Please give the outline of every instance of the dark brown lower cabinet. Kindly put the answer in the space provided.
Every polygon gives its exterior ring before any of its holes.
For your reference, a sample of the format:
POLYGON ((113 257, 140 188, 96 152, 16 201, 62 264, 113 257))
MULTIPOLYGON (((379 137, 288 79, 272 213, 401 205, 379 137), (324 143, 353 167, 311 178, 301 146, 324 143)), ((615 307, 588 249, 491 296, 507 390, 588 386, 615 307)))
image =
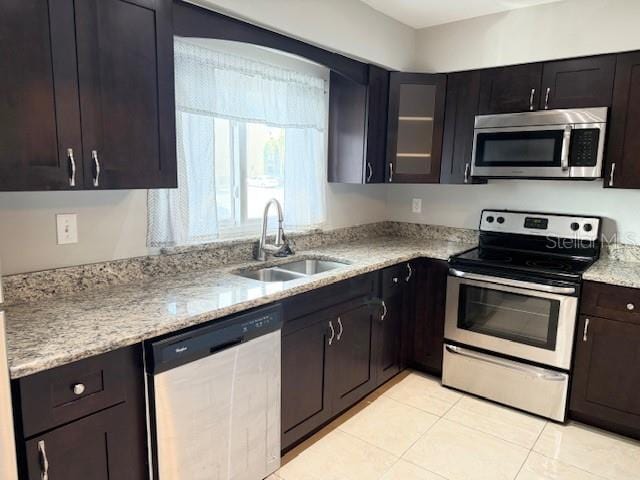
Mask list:
POLYGON ((75 362, 16 380, 14 384, 16 415, 17 436, 22 439, 18 446, 21 462, 21 479, 36 480, 48 479, 81 480, 141 480, 148 478, 146 420, 144 393, 144 371, 141 347, 137 345, 75 362))
POLYGON ((410 353, 410 364, 416 368, 438 375, 442 373, 442 365, 444 334, 444 326, 448 265, 447 261, 426 259, 420 261, 416 266, 415 303, 415 313, 412 317, 410 324, 412 342, 410 353))
POLYGON ((624 434, 640 438, 640 367, 640 322, 614 320, 590 316, 581 316, 579 325, 576 346, 574 373, 570 405, 571 416, 581 421, 624 434))
POLYGON ((41 480, 45 478, 71 480, 141 480, 146 477, 145 438, 145 431, 138 422, 133 422, 126 404, 119 405, 33 438, 26 443, 28 480, 41 480))

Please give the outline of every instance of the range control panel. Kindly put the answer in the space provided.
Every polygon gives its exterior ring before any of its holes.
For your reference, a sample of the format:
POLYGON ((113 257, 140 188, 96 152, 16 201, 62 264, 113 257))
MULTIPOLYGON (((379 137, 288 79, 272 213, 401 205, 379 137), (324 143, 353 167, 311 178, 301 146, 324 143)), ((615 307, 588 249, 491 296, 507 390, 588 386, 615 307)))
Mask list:
POLYGON ((513 212, 497 210, 484 210, 482 214, 480 226, 480 230, 484 232, 493 232, 566 238, 577 239, 591 241, 597 240, 600 230, 601 219, 597 217, 590 217, 555 214, 546 214, 523 212, 513 212))

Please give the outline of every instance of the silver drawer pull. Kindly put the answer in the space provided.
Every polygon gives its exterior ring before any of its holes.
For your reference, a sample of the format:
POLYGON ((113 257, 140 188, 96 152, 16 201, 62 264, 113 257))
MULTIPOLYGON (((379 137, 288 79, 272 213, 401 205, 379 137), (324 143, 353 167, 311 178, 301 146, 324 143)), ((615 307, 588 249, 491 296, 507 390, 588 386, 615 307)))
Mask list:
POLYGON ((583 342, 587 342, 588 340, 588 330, 590 321, 591 320, 587 318, 585 321, 585 324, 583 332, 583 342))
POLYGON ((628 303, 626 306, 627 310, 630 311, 634 311, 635 309, 635 305, 632 303, 628 303))
POLYGON ((534 109, 534 101, 536 89, 534 88, 532 88, 530 94, 530 110, 533 111, 534 109))
POLYGON ((373 171, 372 166, 370 162, 367 162, 367 169, 368 173, 366 181, 368 184, 371 180, 373 175, 373 171))
POLYGON ((69 163, 69 184, 72 188, 76 186, 76 165, 74 157, 74 153, 72 148, 68 148, 70 149, 67 149, 67 155, 69 163))
POLYGON ((329 326, 331 334, 331 335, 328 341, 329 346, 331 346, 333 342, 333 340, 335 336, 335 330, 333 326, 332 321, 329 321, 329 326))
POLYGON ((44 440, 39 440, 37 446, 39 454, 40 460, 41 480, 48 480, 49 464, 46 451, 46 446, 44 440))
POLYGON ((337 336, 337 340, 340 341, 344 330, 343 327, 341 320, 341 317, 338 317, 339 332, 338 332, 337 336))
POLYGON ((465 166, 464 179, 464 183, 467 184, 469 183, 469 176, 470 164, 468 163, 467 162, 465 166))
POLYGON ((72 389, 75 395, 82 395, 86 390, 85 384, 80 383, 73 385, 72 389))
POLYGON ((384 321, 386 316, 388 312, 386 304, 384 300, 382 300, 382 304, 383 310, 380 321, 384 321))
POLYGON ((406 278, 405 279, 406 282, 409 282, 411 278, 413 273, 412 268, 410 263, 407 263, 408 274, 406 278))
POLYGON ((551 89, 551 88, 548 87, 546 90, 545 100, 545 104, 544 109, 547 110, 548 108, 549 97, 551 89))
POLYGON ((611 166, 611 170, 609 183, 609 187, 613 187, 614 185, 614 178, 616 166, 616 165, 615 161, 611 166))
POLYGON ((92 158, 94 162, 95 168, 95 174, 93 180, 93 186, 98 188, 99 184, 99 180, 101 171, 100 166, 99 158, 98 157, 98 153, 96 150, 92 150, 91 155, 92 158))

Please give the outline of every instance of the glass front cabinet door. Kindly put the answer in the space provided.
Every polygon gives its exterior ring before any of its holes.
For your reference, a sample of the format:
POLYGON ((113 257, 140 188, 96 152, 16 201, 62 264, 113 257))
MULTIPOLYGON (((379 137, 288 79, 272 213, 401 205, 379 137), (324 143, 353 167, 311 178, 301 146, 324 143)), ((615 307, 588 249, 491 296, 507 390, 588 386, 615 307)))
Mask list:
POLYGON ((439 75, 392 72, 390 79, 387 166, 387 181, 391 183, 439 183, 445 100, 446 75, 439 75))

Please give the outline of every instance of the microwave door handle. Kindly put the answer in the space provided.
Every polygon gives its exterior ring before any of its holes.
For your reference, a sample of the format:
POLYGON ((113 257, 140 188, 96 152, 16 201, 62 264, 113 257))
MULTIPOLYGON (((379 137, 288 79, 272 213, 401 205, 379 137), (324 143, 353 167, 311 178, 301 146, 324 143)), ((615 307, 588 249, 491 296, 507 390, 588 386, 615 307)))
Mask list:
POLYGON ((563 140, 561 154, 561 168, 563 172, 569 171, 569 156, 572 127, 568 124, 564 129, 563 140))
POLYGON ((505 286, 532 290, 550 293, 569 295, 576 293, 576 288, 572 287, 561 287, 546 285, 500 277, 494 277, 486 275, 465 272, 455 269, 450 269, 449 272, 453 276, 466 279, 492 283, 505 286))

